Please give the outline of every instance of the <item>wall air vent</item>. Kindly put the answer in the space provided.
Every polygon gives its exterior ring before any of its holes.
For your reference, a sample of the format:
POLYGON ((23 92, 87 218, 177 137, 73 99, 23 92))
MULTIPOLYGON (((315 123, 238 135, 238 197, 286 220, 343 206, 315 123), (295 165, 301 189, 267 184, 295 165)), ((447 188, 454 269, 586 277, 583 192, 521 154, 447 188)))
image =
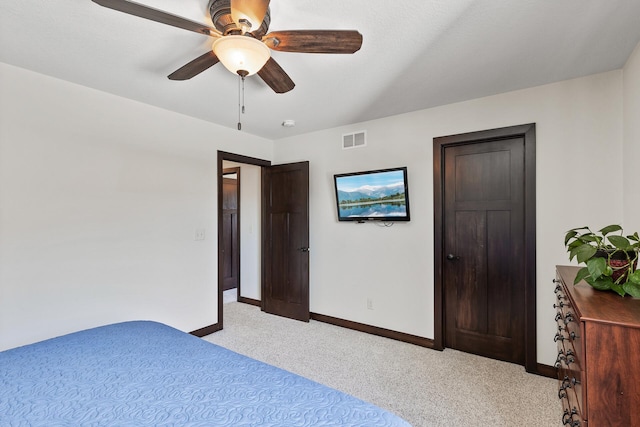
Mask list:
POLYGON ((366 131, 360 131, 355 133, 343 134, 342 137, 342 148, 347 149, 358 148, 366 146, 366 131))

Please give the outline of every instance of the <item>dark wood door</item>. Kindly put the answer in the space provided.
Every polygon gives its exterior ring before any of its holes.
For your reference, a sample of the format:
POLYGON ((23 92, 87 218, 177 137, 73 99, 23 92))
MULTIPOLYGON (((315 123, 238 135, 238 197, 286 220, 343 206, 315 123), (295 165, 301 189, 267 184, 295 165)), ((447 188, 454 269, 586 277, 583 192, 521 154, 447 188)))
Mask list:
POLYGON ((446 147, 444 151, 444 184, 443 189, 444 213, 443 279, 445 307, 445 346, 497 359, 523 364, 525 353, 525 324, 524 213, 524 138, 517 137, 508 139, 446 147))
POLYGON ((239 168, 233 172, 236 178, 230 178, 223 176, 223 190, 222 223, 223 234, 222 238, 223 246, 223 289, 224 291, 238 287, 239 281, 240 246, 239 229, 239 168))
POLYGON ((309 321, 309 218, 308 212, 309 198, 308 190, 309 180, 309 162, 297 163, 264 167, 262 171, 263 201, 263 254, 262 309, 266 312, 304 321, 309 321))

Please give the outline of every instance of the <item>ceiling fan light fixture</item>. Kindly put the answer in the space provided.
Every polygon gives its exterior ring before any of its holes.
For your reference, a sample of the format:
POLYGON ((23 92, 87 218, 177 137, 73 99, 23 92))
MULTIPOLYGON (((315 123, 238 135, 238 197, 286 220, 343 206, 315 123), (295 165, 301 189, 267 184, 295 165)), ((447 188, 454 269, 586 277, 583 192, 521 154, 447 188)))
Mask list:
POLYGON ((234 35, 230 35, 217 39, 213 44, 212 49, 215 54, 223 65, 232 73, 248 76, 255 74, 263 67, 270 57, 270 49, 260 41, 250 36, 234 35))
POLYGON ((246 21, 251 25, 249 31, 256 31, 261 25, 263 21, 269 5, 269 0, 231 0, 230 7, 232 20, 240 27, 242 19, 246 21))

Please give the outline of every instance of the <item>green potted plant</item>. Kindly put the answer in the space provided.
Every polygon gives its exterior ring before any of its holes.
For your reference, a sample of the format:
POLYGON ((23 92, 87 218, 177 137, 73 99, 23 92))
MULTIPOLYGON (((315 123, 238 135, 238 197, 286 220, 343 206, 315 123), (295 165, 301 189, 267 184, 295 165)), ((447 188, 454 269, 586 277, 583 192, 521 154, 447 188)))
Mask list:
POLYGON ((580 227, 569 230, 565 236, 565 244, 570 260, 576 259, 578 263, 587 265, 578 271, 574 284, 583 280, 597 290, 606 291, 611 290, 622 296, 629 294, 633 297, 640 298, 640 272, 637 268, 640 239, 638 232, 625 236, 622 226, 616 225, 610 225, 594 232, 588 227, 580 227))

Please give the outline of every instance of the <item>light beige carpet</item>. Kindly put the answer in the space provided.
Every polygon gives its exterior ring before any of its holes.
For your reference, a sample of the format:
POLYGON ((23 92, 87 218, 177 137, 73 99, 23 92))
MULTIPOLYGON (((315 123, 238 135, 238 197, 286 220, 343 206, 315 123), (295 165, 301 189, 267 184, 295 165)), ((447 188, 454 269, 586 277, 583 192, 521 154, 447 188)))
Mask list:
POLYGON ((522 366, 493 360, 448 349, 442 352, 428 349, 315 321, 304 323, 263 313, 255 306, 235 302, 224 305, 224 329, 204 338, 208 341, 298 374, 365 400, 399 415, 415 427, 444 426, 509 426, 553 427, 561 426, 561 409, 555 380, 526 373, 522 366))

